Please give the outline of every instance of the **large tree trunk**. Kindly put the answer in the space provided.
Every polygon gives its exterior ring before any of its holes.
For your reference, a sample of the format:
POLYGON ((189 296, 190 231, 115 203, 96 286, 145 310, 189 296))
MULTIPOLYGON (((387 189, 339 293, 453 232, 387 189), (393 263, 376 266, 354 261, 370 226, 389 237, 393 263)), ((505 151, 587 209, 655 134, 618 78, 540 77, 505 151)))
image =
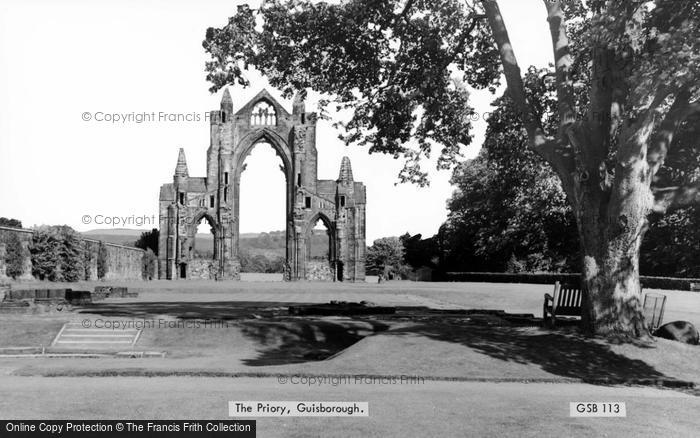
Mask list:
POLYGON ((594 48, 589 97, 588 117, 581 121, 576 114, 572 73, 574 65, 566 32, 566 17, 560 1, 543 0, 547 11, 556 71, 557 108, 560 124, 557 134, 546 133, 539 114, 529 102, 504 21, 496 0, 482 0, 482 5, 498 48, 510 96, 519 112, 531 148, 542 156, 557 173, 576 216, 582 252, 582 267, 584 294, 583 324, 589 332, 599 335, 631 339, 648 338, 649 334, 643 318, 641 290, 639 278, 639 255, 642 239, 647 228, 647 218, 655 204, 650 182, 661 165, 675 130, 688 114, 690 95, 688 91, 679 94, 662 125, 661 135, 654 149, 649 148, 657 117, 670 92, 663 80, 654 81, 648 93, 643 92, 628 103, 631 90, 626 79, 632 74, 622 56, 619 60, 606 42, 594 48), (625 116, 625 104, 632 108, 643 108, 633 117, 625 116), (616 161, 614 172, 608 166, 613 151, 616 161))
POLYGON ((609 337, 616 337, 621 339, 648 338, 649 334, 642 312, 642 296, 639 275, 639 257, 642 240, 648 225, 647 217, 650 211, 653 199, 648 180, 648 167, 644 159, 635 159, 617 164, 614 182, 605 182, 606 175, 591 176, 583 181, 579 178, 574 185, 575 199, 572 203, 576 215, 582 251, 582 285, 585 291, 583 305, 583 326, 589 333, 609 337))
POLYGON ((619 336, 625 338, 646 337, 648 333, 644 323, 642 312, 641 289, 639 278, 639 237, 627 232, 619 232, 608 240, 590 238, 591 229, 597 228, 595 224, 582 224, 583 231, 581 233, 583 258, 582 275, 582 283, 585 291, 582 316, 584 328, 590 333, 605 336, 619 336))

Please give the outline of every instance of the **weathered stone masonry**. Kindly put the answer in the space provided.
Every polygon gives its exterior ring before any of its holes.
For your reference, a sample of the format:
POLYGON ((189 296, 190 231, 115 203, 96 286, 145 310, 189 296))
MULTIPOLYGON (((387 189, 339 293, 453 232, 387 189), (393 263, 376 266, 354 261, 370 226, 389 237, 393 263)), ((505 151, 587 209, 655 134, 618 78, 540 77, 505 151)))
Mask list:
POLYGON ((211 111, 210 144, 207 154, 207 175, 203 177, 189 177, 184 150, 180 150, 172 183, 164 184, 160 191, 159 278, 197 278, 238 279, 240 273, 239 250, 239 201, 241 173, 245 170, 244 160, 257 143, 269 143, 281 158, 286 179, 286 280, 317 279, 310 273, 319 271, 316 261, 311 260, 308 243, 313 227, 320 218, 329 231, 328 269, 332 274, 331 279, 342 281, 362 281, 365 277, 365 220, 366 194, 364 184, 354 181, 350 161, 347 157, 343 157, 338 180, 317 180, 316 113, 306 113, 304 103, 297 95, 290 115, 265 89, 234 114, 231 94, 225 89, 219 110, 211 111), (214 260, 204 262, 195 257, 194 240, 198 224, 204 219, 210 224, 214 238, 214 260))
MULTIPOLYGON (((143 249, 104 242, 107 253, 107 272, 104 280, 142 280, 142 259, 144 253, 143 249)), ((23 229, 7 227, 0 227, 0 278, 7 279, 5 262, 6 250, 6 244, 11 234, 18 234, 25 250, 24 272, 20 279, 25 280, 33 280, 29 247, 34 231, 30 229, 23 229)), ((100 241, 91 239, 82 238, 86 250, 91 252, 90 261, 90 280, 97 280, 97 254, 100 241)))

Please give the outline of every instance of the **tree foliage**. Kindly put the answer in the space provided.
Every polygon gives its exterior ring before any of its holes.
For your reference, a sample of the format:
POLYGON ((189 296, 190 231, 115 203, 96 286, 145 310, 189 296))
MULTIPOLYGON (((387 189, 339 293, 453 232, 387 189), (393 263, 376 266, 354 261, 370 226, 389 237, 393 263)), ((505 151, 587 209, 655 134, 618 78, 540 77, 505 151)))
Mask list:
POLYGON ((328 105, 337 110, 353 108, 353 116, 348 122, 335 124, 343 129, 342 138, 345 142, 369 147, 369 151, 406 157, 406 164, 400 175, 401 180, 427 184, 426 173, 420 168, 420 158, 429 157, 433 143, 441 146, 439 166, 445 168, 452 165, 462 146, 470 144, 470 117, 473 113, 465 83, 477 88, 494 87, 499 83, 498 53, 490 38, 486 22, 480 19, 475 7, 465 7, 457 0, 382 1, 352 0, 334 4, 304 0, 280 1, 264 1, 257 11, 241 5, 225 27, 208 29, 203 46, 211 58, 206 67, 212 92, 232 83, 248 85, 242 71, 253 65, 288 97, 298 90, 312 89, 328 97, 321 102, 321 116, 327 116, 328 105), (452 68, 458 68, 460 75, 451 75, 452 68))
MULTIPOLYGON (((527 138, 515 113, 516 109, 507 94, 494 101, 496 109, 490 113, 484 146, 479 157, 461 164, 453 171, 452 184, 457 187, 448 204, 449 216, 440 232, 445 243, 443 270, 452 271, 532 272, 541 271, 579 272, 579 242, 573 213, 565 198, 560 182, 552 168, 527 146, 527 138)), ((696 206, 676 210, 666 216, 653 215, 641 253, 641 272, 645 275, 692 277, 700 275, 700 218, 696 206)), ((700 123, 692 120, 678 132, 675 145, 677 152, 659 171, 659 179, 663 178, 666 185, 681 185, 700 176, 700 158, 696 152, 700 123)), ((556 107, 551 100, 551 82, 541 80, 550 71, 530 68, 523 79, 528 98, 537 104, 543 120, 556 121, 556 107)))
MULTIPOLYGON (((441 231, 448 245, 445 270, 487 271, 496 272, 578 271, 579 267, 578 242, 575 220, 559 181, 551 168, 533 151, 527 147, 528 139, 518 118, 518 110, 506 94, 493 101, 495 109, 489 114, 485 140, 478 158, 460 164, 455 168, 451 181, 456 189, 448 203, 448 220, 441 231)), ((548 73, 548 69, 536 69, 532 67, 523 78, 526 92, 538 106, 544 120, 554 122, 555 116, 551 82, 542 80, 548 73)))
MULTIPOLYGON (((656 213, 651 216, 649 228, 642 246, 640 264, 640 271, 646 275, 653 275, 700 278, 700 207, 696 205, 675 207, 665 215, 656 213)), ((676 153, 670 156, 659 170, 657 177, 659 184, 668 187, 687 187, 700 179, 700 122, 700 116, 694 116, 677 133, 674 145, 676 153)))
POLYGON ((239 255, 241 266, 241 272, 252 273, 283 273, 284 271, 285 258, 281 256, 273 256, 269 257, 263 254, 252 254, 246 250, 241 250, 239 255))
POLYGON ((1 217, 0 218, 0 226, 10 227, 17 228, 22 228, 22 222, 19 220, 11 218, 1 217))
POLYGON ((150 231, 142 233, 139 238, 133 245, 137 247, 145 250, 150 249, 156 256, 158 255, 159 237, 159 231, 156 227, 150 231))
POLYGON ((109 267, 109 255, 106 246, 101 240, 98 247, 97 259, 96 263, 97 265, 97 275, 100 280, 104 279, 108 273, 109 267))
POLYGON ((84 258, 84 253, 85 249, 84 244, 79 234, 73 230, 66 227, 63 236, 63 241, 59 251, 60 261, 61 281, 77 282, 84 279, 85 275, 84 258))
POLYGON ((404 253, 403 262, 414 269, 418 269, 422 267, 437 268, 441 265, 441 253, 439 243, 435 237, 423 239, 421 234, 417 234, 412 236, 407 232, 399 238, 404 248, 404 253))
POLYGON ((14 279, 19 278, 24 272, 24 262, 26 258, 26 251, 20 238, 17 233, 11 233, 8 238, 6 245, 5 261, 6 267, 6 275, 14 279))
POLYGON ((75 282, 85 278, 84 255, 85 248, 79 234, 69 226, 49 226, 36 229, 33 235, 30 249, 33 276, 41 280, 75 282))
POLYGON ((386 237, 375 240, 372 245, 367 249, 366 258, 366 271, 372 275, 384 275, 388 277, 392 277, 403 273, 405 269, 404 258, 404 246, 401 240, 397 237, 386 237))
POLYGON ((401 179, 426 184, 419 160, 429 155, 434 145, 442 149, 438 167, 453 166, 462 146, 471 142, 469 117, 473 112, 466 87, 495 89, 503 74, 517 117, 526 133, 527 146, 547 161, 555 172, 575 216, 582 251, 584 294, 584 325, 595 333, 637 337, 648 333, 642 317, 639 278, 639 251, 652 212, 659 214, 700 199, 700 180, 690 178, 681 185, 665 186, 658 170, 679 151, 672 147, 676 135, 700 109, 700 3, 694 0, 565 1, 543 0, 552 42, 546 50, 554 50, 554 71, 543 74, 542 81, 551 81, 552 118, 528 93, 497 0, 413 0, 348 0, 332 5, 306 0, 269 0, 256 11, 242 5, 224 28, 207 30, 204 47, 211 59, 205 66, 214 91, 230 83, 247 84, 242 74, 250 65, 256 67, 287 95, 310 88, 328 97, 324 103, 355 110, 349 122, 342 124, 344 141, 369 146, 371 151, 406 157, 401 179))

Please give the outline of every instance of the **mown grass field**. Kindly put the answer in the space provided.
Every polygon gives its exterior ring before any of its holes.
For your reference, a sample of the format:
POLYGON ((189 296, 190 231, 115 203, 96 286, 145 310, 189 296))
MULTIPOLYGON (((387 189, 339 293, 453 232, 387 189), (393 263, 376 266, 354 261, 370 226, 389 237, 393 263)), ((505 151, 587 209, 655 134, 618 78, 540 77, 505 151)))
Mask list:
MULTIPOLYGON (((489 325, 469 317, 430 313, 427 309, 500 309, 513 313, 538 313, 549 286, 514 284, 386 282, 348 283, 284 283, 274 276, 254 275, 241 282, 184 281, 122 282, 140 295, 135 299, 110 299, 70 311, 0 316, 0 347, 29 346, 50 342, 64 322, 87 320, 149 322, 134 350, 166 352, 164 358, 0 358, 0 410, 9 418, 227 418, 227 400, 328 400, 369 401, 371 412, 369 419, 259 419, 259 436, 454 436, 456 431, 476 436, 691 436, 700 426, 696 418, 686 413, 699 407, 700 347, 662 340, 647 346, 611 344, 602 340, 582 338, 571 327, 554 330, 533 327, 489 325), (383 306, 399 306, 397 315, 302 317, 287 314, 288 306, 332 301, 371 302, 383 306), (420 385, 343 384, 310 385, 282 383, 277 377, 387 377, 403 375, 422 378, 420 385), (627 402, 627 419, 577 419, 568 417, 568 402, 582 400, 627 402)), ((668 297, 666 320, 685 319, 700 325, 700 293, 665 291, 668 297)), ((74 289, 92 289, 98 282, 71 284, 74 289)), ((34 287, 40 284, 26 283, 14 287, 34 287)), ((40 283, 42 287, 63 287, 40 283)))

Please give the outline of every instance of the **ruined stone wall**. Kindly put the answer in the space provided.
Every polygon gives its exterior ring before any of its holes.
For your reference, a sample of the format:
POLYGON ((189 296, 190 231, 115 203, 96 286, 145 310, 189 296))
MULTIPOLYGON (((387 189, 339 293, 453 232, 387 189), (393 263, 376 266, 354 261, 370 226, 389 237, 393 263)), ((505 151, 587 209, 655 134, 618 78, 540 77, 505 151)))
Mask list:
MULTIPOLYGON (((105 276, 105 280, 138 280, 142 279, 142 260, 144 252, 142 249, 104 242, 107 253, 107 271, 105 276)), ((84 239, 86 246, 86 250, 90 251, 90 280, 97 279, 97 258, 100 241, 89 239, 84 239)))
POLYGON ((216 279, 218 265, 218 261, 210 259, 195 258, 191 259, 187 267, 188 271, 187 278, 192 279, 216 279))
MULTIPOLYGON (((107 267, 106 280, 137 280, 142 279, 142 259, 144 251, 138 248, 108 243, 104 243, 107 253, 107 267)), ((31 274, 32 268, 29 247, 31 243, 33 230, 4 227, 0 227, 0 278, 6 279, 6 244, 12 234, 18 235, 25 249, 24 273, 20 279, 25 280, 35 279, 31 274)), ((90 280, 97 280, 97 256, 100 242, 92 239, 83 239, 85 249, 88 254, 86 258, 89 264, 88 271, 90 280)))
POLYGON ((193 243, 199 221, 207 220, 215 236, 216 277, 220 279, 240 279, 240 250, 240 180, 248 153, 259 143, 269 143, 282 160, 286 181, 286 245, 285 280, 323 280, 364 281, 365 221, 366 196, 364 184, 354 181, 350 159, 343 156, 337 180, 319 180, 316 138, 317 115, 307 111, 301 94, 294 98, 291 114, 264 89, 234 113, 234 101, 227 88, 223 94, 219 110, 211 111, 210 145, 207 151, 207 177, 190 177, 184 150, 180 149, 172 181, 162 185, 159 198, 160 233, 159 278, 178 279, 211 277, 210 264, 194 260, 193 243), (329 231, 330 249, 325 266, 309 259, 307 248, 309 231, 320 218, 329 231))
POLYGON ((325 261, 312 260, 306 262, 306 280, 313 281, 334 281, 334 276, 331 267, 329 263, 325 261))

